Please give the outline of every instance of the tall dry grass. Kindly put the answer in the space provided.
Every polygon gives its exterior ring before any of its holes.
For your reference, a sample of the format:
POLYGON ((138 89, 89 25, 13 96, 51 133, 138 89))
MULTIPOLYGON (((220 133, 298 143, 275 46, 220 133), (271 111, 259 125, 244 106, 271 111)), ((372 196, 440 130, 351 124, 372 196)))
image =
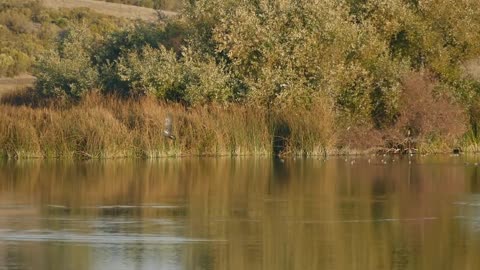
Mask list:
POLYGON ((33 157, 46 158, 77 158, 154 157, 208 155, 272 155, 279 123, 288 127, 290 133, 285 138, 284 145, 280 152, 292 155, 307 155, 318 154, 326 148, 332 133, 332 118, 327 118, 329 107, 321 107, 300 113, 285 111, 274 114, 268 114, 261 108, 243 105, 187 107, 176 104, 161 103, 154 99, 128 100, 96 94, 90 94, 77 104, 55 101, 43 101, 38 104, 38 98, 27 91, 3 97, 0 104, 0 155, 9 158, 29 158, 33 157), (164 120, 167 114, 172 114, 174 119, 174 133, 177 139, 173 141, 163 137, 164 120))
POLYGON ((337 131, 335 124, 336 119, 334 107, 334 103, 327 98, 321 97, 316 97, 314 105, 307 108, 287 109, 275 110, 271 113, 270 120, 271 129, 273 133, 273 150, 275 154, 298 155, 308 156, 309 155, 326 155, 329 150, 334 146, 336 141, 337 131))

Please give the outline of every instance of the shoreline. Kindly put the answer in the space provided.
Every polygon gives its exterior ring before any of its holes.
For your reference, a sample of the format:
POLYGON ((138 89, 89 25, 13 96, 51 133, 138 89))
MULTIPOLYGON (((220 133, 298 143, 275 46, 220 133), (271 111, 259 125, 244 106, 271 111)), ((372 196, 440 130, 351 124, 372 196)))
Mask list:
POLYGON ((25 161, 29 160, 50 161, 95 161, 118 160, 140 160, 185 159, 195 158, 204 159, 229 158, 227 159, 250 158, 266 158, 283 160, 296 159, 323 159, 347 157, 352 157, 359 158, 377 156, 399 157, 438 156, 444 156, 448 155, 453 156, 476 156, 480 155, 480 151, 463 151, 459 153, 448 152, 444 151, 406 154, 407 153, 387 153, 379 152, 377 148, 370 148, 372 149, 344 151, 336 150, 332 150, 325 154, 314 154, 300 155, 302 154, 292 155, 284 154, 279 156, 272 153, 233 154, 222 153, 216 154, 182 154, 170 155, 166 154, 162 155, 153 155, 149 156, 133 155, 104 156, 98 157, 79 154, 72 154, 60 156, 44 156, 31 153, 23 153, 18 157, 12 157, 0 156, 0 161, 25 161))
MULTIPOLYGON (((400 152, 408 148, 405 142, 407 138, 398 130, 379 130, 363 127, 343 128, 338 125, 337 119, 319 106, 308 110, 292 110, 269 111, 263 108, 244 104, 216 105, 187 107, 173 103, 163 103, 153 98, 134 100, 104 96, 94 93, 87 95, 77 103, 58 103, 56 99, 51 103, 41 103, 31 90, 1 97, 0 106, 0 159, 109 159, 126 158, 139 159, 201 157, 269 156, 294 157, 359 156, 383 154, 390 152, 400 152), (165 120, 169 115, 173 115, 173 134, 177 139, 173 141, 164 136, 165 120)), ((427 137, 414 137, 416 143, 410 147, 418 149, 419 154, 450 153, 456 148, 464 152, 480 152, 476 139, 465 134, 454 137, 446 135, 432 140, 427 137)))

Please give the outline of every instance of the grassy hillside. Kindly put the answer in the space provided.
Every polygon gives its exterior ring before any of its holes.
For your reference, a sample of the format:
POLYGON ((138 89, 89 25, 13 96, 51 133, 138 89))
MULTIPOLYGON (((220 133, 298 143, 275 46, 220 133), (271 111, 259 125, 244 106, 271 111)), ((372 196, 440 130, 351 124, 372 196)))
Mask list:
POLYGON ((124 4, 140 6, 144 7, 157 9, 164 10, 177 11, 181 9, 183 1, 181 0, 103 0, 103 1, 115 3, 120 3, 124 4))
MULTIPOLYGON (((69 28, 79 25, 87 25, 94 35, 99 36, 103 36, 117 29, 132 24, 128 20, 100 14, 84 8, 62 9, 50 9, 35 1, 20 1, 9 0, 0 2, 0 79, 0 90, 3 91, 25 85, 33 80, 30 76, 27 81, 22 77, 19 79, 13 80, 5 78, 33 72, 32 66, 40 55, 54 48, 58 37, 64 31, 69 28), (12 83, 17 81, 19 85, 12 83)), ((66 5, 68 1, 58 1, 66 5)), ((48 3, 53 4, 53 0, 48 3)))
MULTIPOLYGON (((142 7, 127 5, 119 3, 112 3, 100 1, 90 0, 41 0, 41 2, 45 7, 52 8, 88 8, 98 13, 113 16, 129 19, 137 19, 149 21, 154 21, 158 19, 158 12, 151 8, 142 7)), ((177 13, 170 11, 161 12, 168 16, 174 15, 177 13)))

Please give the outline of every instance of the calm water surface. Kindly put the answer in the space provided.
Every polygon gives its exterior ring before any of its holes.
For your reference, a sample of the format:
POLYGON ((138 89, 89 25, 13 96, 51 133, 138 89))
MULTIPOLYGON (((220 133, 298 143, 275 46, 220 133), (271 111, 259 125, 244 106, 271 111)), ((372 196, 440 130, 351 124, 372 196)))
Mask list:
POLYGON ((314 159, 276 161, 267 158, 158 160, 154 161, 116 161, 56 162, 29 161, 0 163, 0 269, 97 269, 101 270, 142 269, 333 269, 480 269, 480 167, 473 164, 480 161, 478 156, 465 157, 436 156, 432 157, 412 157, 411 165, 408 159, 376 157, 351 159, 337 158, 325 161, 314 159))

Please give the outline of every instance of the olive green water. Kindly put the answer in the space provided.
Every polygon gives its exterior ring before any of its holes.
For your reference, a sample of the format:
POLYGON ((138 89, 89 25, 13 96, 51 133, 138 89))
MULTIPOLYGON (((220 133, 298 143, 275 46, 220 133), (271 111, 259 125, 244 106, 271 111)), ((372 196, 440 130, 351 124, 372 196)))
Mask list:
POLYGON ((325 161, 314 159, 276 161, 266 158, 220 159, 182 159, 176 160, 59 162, 31 161, 0 163, 0 269, 102 269, 273 269, 480 269, 480 167, 474 164, 480 157, 461 157, 442 156, 406 158, 370 157, 353 159, 337 158, 325 161))

